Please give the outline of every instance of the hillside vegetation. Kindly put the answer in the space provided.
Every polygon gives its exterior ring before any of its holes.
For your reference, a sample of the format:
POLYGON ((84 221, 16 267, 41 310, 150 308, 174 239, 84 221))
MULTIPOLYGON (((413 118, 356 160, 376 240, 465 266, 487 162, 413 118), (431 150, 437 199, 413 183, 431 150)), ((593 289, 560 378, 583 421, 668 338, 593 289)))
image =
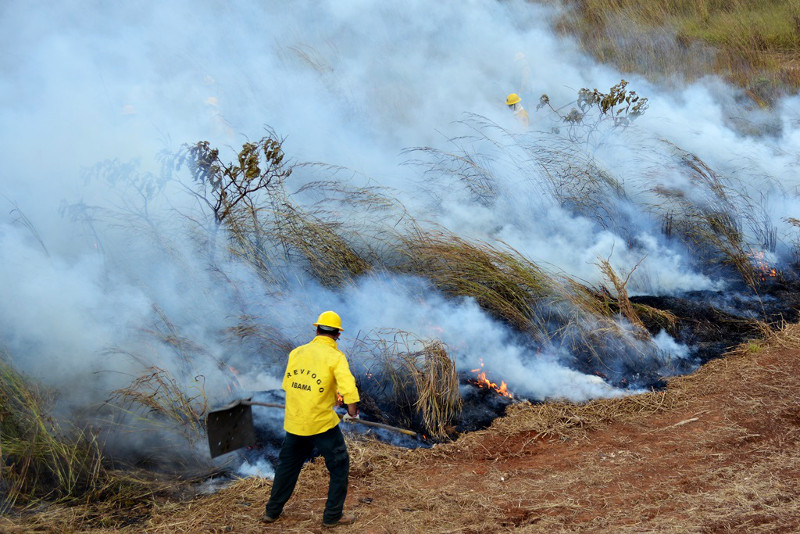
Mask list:
POLYGON ((583 46, 600 61, 613 63, 624 71, 641 73, 663 80, 677 75, 692 80, 714 73, 750 91, 751 97, 766 106, 777 96, 787 91, 795 93, 800 86, 800 4, 794 0, 769 0, 757 2, 745 0, 668 0, 657 2, 642 0, 563 0, 568 9, 559 22, 559 30, 578 37, 583 46))

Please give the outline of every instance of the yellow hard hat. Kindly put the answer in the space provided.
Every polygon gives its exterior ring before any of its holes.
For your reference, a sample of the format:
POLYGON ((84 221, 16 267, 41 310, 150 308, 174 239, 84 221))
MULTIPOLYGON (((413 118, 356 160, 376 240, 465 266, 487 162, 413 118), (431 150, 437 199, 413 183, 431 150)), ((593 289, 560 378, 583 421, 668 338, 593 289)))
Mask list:
POLYGON ((514 93, 512 93, 507 96, 506 103, 506 105, 512 105, 520 102, 522 100, 521 99, 518 94, 514 93))
POLYGON ((340 331, 344 331, 341 325, 341 318, 336 312, 332 311, 325 311, 319 315, 318 320, 312 325, 320 327, 321 326, 330 328, 334 328, 340 331))

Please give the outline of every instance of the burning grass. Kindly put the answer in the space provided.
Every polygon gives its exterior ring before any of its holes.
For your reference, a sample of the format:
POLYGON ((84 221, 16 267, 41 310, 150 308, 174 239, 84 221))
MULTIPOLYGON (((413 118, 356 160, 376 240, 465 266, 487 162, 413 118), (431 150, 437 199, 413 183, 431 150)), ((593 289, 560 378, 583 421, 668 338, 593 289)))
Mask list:
MULTIPOLYGON (((800 326, 792 325, 775 332, 754 351, 745 345, 706 365, 693 375, 672 378, 666 390, 584 403, 515 404, 489 428, 428 449, 405 450, 364 437, 348 438, 352 466, 347 508, 357 514, 360 531, 403 533, 422 532, 512 532, 523 531, 706 532, 713 531, 792 532, 800 528, 797 500, 800 463, 800 402, 794 393, 800 388, 800 326)), ((327 486, 327 474, 320 458, 304 466, 296 493, 277 525, 264 526, 257 521, 271 489, 269 480, 249 477, 215 493, 186 502, 153 500, 135 524, 114 523, 102 503, 70 508, 56 506, 28 517, 0 517, 0 524, 7 532, 49 531, 146 532, 306 532, 318 529, 327 486)))
MULTIPOLYGON (((540 343, 565 339, 591 360, 602 361, 604 349, 596 350, 598 337, 574 325, 589 317, 597 332, 610 333, 631 352, 646 350, 625 341, 632 334, 642 342, 648 339, 640 313, 674 327, 669 314, 629 304, 624 286, 629 282, 618 278, 608 262, 597 264, 614 287, 616 296, 593 290, 572 279, 560 279, 507 245, 470 240, 445 229, 429 228, 414 220, 386 191, 373 187, 352 187, 331 178, 343 170, 312 163, 303 167, 330 174, 329 179, 310 182, 296 193, 288 194, 283 180, 297 167, 287 167, 272 136, 263 140, 271 157, 281 156, 279 173, 265 181, 264 187, 241 193, 243 198, 227 206, 222 185, 212 188, 207 202, 229 233, 231 251, 277 288, 286 287, 286 266, 297 263, 323 285, 342 290, 367 272, 401 272, 428 278, 437 289, 454 298, 469 297, 494 316, 540 343), (621 314, 628 323, 627 332, 608 320, 612 312, 621 314), (302 205, 300 196, 318 199, 310 206, 302 205)), ((767 227, 758 205, 697 157, 670 145, 669 165, 689 179, 699 192, 691 196, 659 186, 649 191, 658 197, 646 209, 663 220, 666 238, 677 237, 697 254, 693 259, 704 273, 731 279, 738 277, 757 293, 762 277, 753 260, 752 248, 759 245, 747 242, 743 226, 773 249, 776 229, 767 227)), ((526 176, 531 176, 563 208, 621 234, 636 249, 623 211, 613 207, 631 202, 621 182, 597 167, 585 152, 583 137, 566 139, 553 135, 549 143, 531 145, 481 118, 473 117, 470 123, 480 139, 503 151, 523 151, 524 158, 507 154, 526 176), (489 128, 500 132, 512 141, 508 147, 489 137, 489 128), (531 160, 545 172, 530 173, 531 160)), ((221 165, 218 152, 200 143, 191 154, 213 154, 216 164, 209 166, 202 157, 193 165, 200 184, 237 184, 250 167, 236 164, 221 165)), ((475 194, 474 158, 465 163, 463 156, 421 148, 415 150, 432 157, 430 175, 452 174, 475 194), (465 178, 459 164, 473 169, 465 178), (450 157, 456 169, 442 163, 450 157)), ((602 121, 606 105, 631 106, 630 98, 640 98, 626 88, 624 80, 608 94, 583 91, 595 97, 587 107, 602 121)), ((481 167, 479 190, 484 191, 495 179, 489 167, 481 167)), ((599 127, 586 119, 572 125, 590 135, 599 127)), ((253 145, 245 144, 239 160, 255 157, 253 145)), ((480 194, 481 202, 492 204, 493 194, 480 194)))
MULTIPOLYGON (((605 369, 607 356, 629 360, 638 373, 652 346, 644 324, 674 326, 676 318, 669 313, 631 302, 626 287, 634 268, 625 276, 618 275, 607 260, 597 263, 610 288, 594 289, 567 277, 557 277, 510 247, 475 241, 438 229, 426 229, 410 218, 390 231, 387 223, 364 224, 370 235, 358 234, 358 221, 351 218, 377 205, 407 218, 402 208, 367 188, 357 194, 343 185, 319 183, 316 193, 347 208, 341 211, 306 208, 286 192, 280 176, 250 197, 232 203, 213 188, 209 204, 219 225, 225 224, 230 252, 256 270, 273 291, 285 288, 285 263, 300 263, 320 284, 343 289, 367 272, 400 272, 427 278, 437 289, 454 298, 471 298, 496 318, 541 345, 551 343, 571 351, 580 369, 589 372, 605 369), (366 242, 383 244, 380 251, 366 242)), ((690 400, 672 390, 582 404, 551 402, 542 405, 516 404, 488 430, 462 436, 449 448, 438 446, 409 463, 402 454, 368 441, 350 441, 355 455, 364 465, 354 468, 354 477, 406 466, 413 472, 422 471, 421 463, 458 454, 478 460, 498 445, 505 458, 526 457, 528 449, 542 443, 583 442, 612 425, 634 425, 684 408, 690 400), (512 449, 501 448, 507 440, 512 449)), ((399 418, 392 423, 417 428, 440 441, 452 435, 452 426, 461 409, 457 372, 445 346, 436 340, 414 341, 395 335, 381 335, 361 345, 373 358, 372 376, 381 376, 381 391, 372 392, 380 416, 399 418)), ((731 266, 747 284, 757 287, 737 213, 752 206, 698 158, 680 152, 678 165, 703 192, 701 201, 687 199, 679 193, 656 191, 663 203, 652 210, 670 216, 670 230, 705 254, 698 261, 731 266)), ((188 391, 163 369, 153 368, 114 397, 136 417, 184 432, 185 442, 198 442, 203 432, 200 415, 205 409, 205 396, 188 391)), ((553 196, 562 207, 593 218, 603 227, 619 225, 604 199, 625 199, 620 183, 582 159, 572 160, 564 167, 547 169, 553 196), (559 192, 560 184, 571 189, 559 192)), ((422 518, 408 524, 421 528, 437 525, 434 511, 455 511, 466 503, 496 519, 510 512, 491 498, 480 502, 444 480, 440 502, 431 503, 428 489, 403 485, 410 496, 406 508, 422 518)), ((187 377, 201 348, 182 338, 162 316, 165 328, 150 333, 175 349, 187 377)), ((285 340, 259 329, 248 316, 227 333, 239 339, 256 337, 285 353, 285 340)), ((242 164, 226 167, 233 185, 256 170, 254 146, 244 146, 242 164)), ((484 202, 492 202, 491 173, 463 177, 484 202)), ((197 527, 197 521, 163 522, 173 532, 197 527)), ((575 514, 581 507, 563 500, 552 508, 575 514)), ((248 518, 250 504, 241 504, 241 515, 225 515, 235 522, 248 518)), ((467 515, 488 529, 489 523, 471 510, 467 515)), ((524 514, 510 523, 516 527, 532 519, 524 514)), ((540 510, 538 522, 556 521, 540 510)), ((322 468, 316 462, 307 468, 313 473, 322 468)), ((171 513, 163 507, 155 515, 171 513)), ((399 522, 404 514, 393 511, 399 522)))
MULTIPOLYGON (((323 202, 345 207, 341 211, 305 205, 284 186, 295 167, 283 158, 282 141, 273 132, 256 143, 246 143, 233 163, 224 164, 217 150, 202 142, 186 149, 183 162, 190 161, 198 197, 214 216, 209 250, 222 227, 231 254, 256 270, 272 292, 287 287, 286 264, 301 264, 322 286, 344 289, 366 273, 385 270, 423 276, 449 297, 473 299, 493 316, 539 344, 559 344, 597 370, 609 355, 644 359, 651 345, 644 323, 675 326, 675 315, 631 302, 626 289, 630 276, 618 276, 608 260, 597 263, 612 288, 593 289, 567 277, 557 277, 509 246, 470 240, 445 230, 422 228, 398 203, 370 188, 354 188, 331 180, 307 184, 299 193, 319 193, 323 202), (392 211, 390 222, 377 221, 376 210, 392 211)), ((725 390, 728 384, 702 370, 696 378, 672 379, 668 390, 580 404, 560 402, 514 404, 492 427, 426 451, 400 451, 372 441, 351 440, 355 498, 367 510, 377 490, 389 514, 373 514, 366 522, 399 532, 438 529, 448 517, 472 523, 460 530, 564 526, 564 521, 603 530, 611 526, 598 517, 581 516, 593 497, 584 493, 582 502, 570 495, 569 485, 596 489, 612 481, 633 486, 635 481, 614 479, 617 473, 587 467, 577 474, 547 466, 537 476, 524 478, 525 465, 510 466, 514 458, 530 459, 532 448, 591 442, 609 428, 646 426, 651 419, 664 424, 646 431, 661 436, 683 431, 715 407, 694 402, 725 390), (474 469, 475 480, 429 473, 432 462, 446 475, 469 469, 460 459, 500 462, 474 469), (553 493, 532 497, 543 473, 555 477, 553 493), (505 485, 510 476, 522 479, 518 487, 505 485), (682 413, 678 421, 663 421, 671 413, 682 413)), ((32 520, 38 529, 126 528, 119 509, 135 509, 134 519, 155 531, 188 532, 250 524, 270 484, 251 478, 209 498, 205 507, 183 519, 178 505, 152 505, 159 483, 111 471, 91 430, 62 429, 46 411, 52 399, 6 365, 0 383, 2 476, 6 509, 44 499, 71 502, 101 499, 89 509, 55 507, 32 520)), ((773 250, 775 229, 751 227, 761 224, 756 205, 700 159, 673 147, 677 168, 697 188, 691 200, 683 191, 654 188, 659 201, 649 208, 664 219, 666 237, 677 236, 699 254, 695 258, 704 270, 732 272, 757 292, 764 270, 755 267, 750 243, 745 241, 745 225, 773 250)), ((457 372, 445 346, 437 340, 413 341, 393 336, 371 340, 375 374, 385 379, 378 404, 393 407, 403 426, 415 426, 436 439, 446 440, 462 407, 457 372)), ((509 163, 526 172, 531 164, 543 171, 534 190, 547 193, 561 208, 628 237, 619 205, 631 201, 622 182, 598 166, 584 150, 597 130, 595 124, 582 131, 577 115, 559 118, 567 124, 567 137, 541 146, 516 144, 526 155, 509 163)), ((727 442, 748 447, 758 436, 761 407, 792 428, 779 438, 795 446, 797 404, 787 383, 796 391, 796 377, 776 366, 750 367, 747 360, 777 344, 794 351, 798 342, 786 331, 749 347, 707 367, 728 380, 769 382, 724 399, 738 412, 724 412, 724 423, 697 442, 722 449, 727 442), (768 397, 772 387, 786 398, 768 397)), ((748 483, 730 462, 700 476, 702 511, 711 530, 776 524, 758 515, 760 509, 787 509, 797 488, 762 464, 753 466, 753 476, 781 479, 776 491, 764 480, 748 483), (715 491, 715 479, 728 481, 725 491, 715 491), (721 511, 733 500, 733 511, 721 511)), ((179 433, 189 445, 201 441, 205 396, 201 384, 181 384, 165 370, 153 367, 112 398, 137 423, 153 424, 179 433)), ((430 175, 455 177, 483 206, 491 206, 502 190, 490 157, 470 151, 463 142, 455 152, 417 149, 431 157, 430 175)), ((175 349, 187 377, 201 348, 178 335, 164 319, 165 331, 151 332, 175 349)), ((255 337, 285 353, 286 341, 245 318, 227 333, 238 339, 255 337)), ((798 457, 767 442, 750 451, 796 474, 798 457)), ((637 517, 654 518, 660 511, 616 495, 603 502, 602 511, 623 503, 637 517)), ((583 2, 585 14, 607 29, 615 22, 602 3, 583 2)), ((310 491, 321 491, 325 480, 319 460, 307 466, 310 491)), ((661 24, 664 12, 638 13, 661 24)), ((624 82, 612 89, 629 99, 624 82)), ((753 14, 737 3, 732 12, 753 14)), ((673 493, 655 488, 657 496, 667 498, 673 493)), ((648 457, 645 444, 633 456, 648 457)), ((684 509, 692 503, 687 499, 674 506, 684 509)), ((630 530, 642 526, 621 520, 630 530)), ((761 16, 754 25, 764 31, 761 16)), ((484 135, 495 147, 506 148, 484 135)))
MULTIPOLYGON (((800 384, 800 331, 795 324, 773 335, 756 355, 745 347, 710 363, 694 375, 673 378, 665 391, 581 403, 516 404, 488 429, 464 435, 454 442, 416 450, 399 449, 370 439, 348 439, 352 465, 347 509, 356 512, 361 531, 402 533, 423 532, 613 531, 618 532, 795 531, 800 525, 797 509, 800 427, 796 391, 800 384)), ((147 532, 191 532, 200 527, 211 531, 264 532, 306 532, 318 528, 328 479, 323 462, 319 458, 304 467, 298 488, 278 525, 265 527, 256 523, 269 493, 269 481, 248 478, 217 494, 193 501, 191 509, 184 505, 156 506, 147 524, 147 532)))

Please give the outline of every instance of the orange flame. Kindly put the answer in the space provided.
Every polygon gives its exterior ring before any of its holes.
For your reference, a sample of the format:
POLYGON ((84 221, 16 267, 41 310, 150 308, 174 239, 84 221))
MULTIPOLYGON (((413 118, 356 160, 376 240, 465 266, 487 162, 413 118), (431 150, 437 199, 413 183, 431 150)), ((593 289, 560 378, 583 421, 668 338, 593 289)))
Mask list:
POLYGON ((513 394, 509 392, 506 382, 501 380, 500 385, 487 379, 486 374, 482 369, 484 365, 483 361, 481 359, 479 368, 471 370, 471 372, 476 373, 476 378, 470 381, 479 387, 479 388, 492 390, 501 395, 509 398, 513 398, 513 394))
POLYGON ((760 280, 764 281, 768 278, 773 278, 777 276, 777 272, 775 268, 771 266, 766 259, 763 251, 751 251, 748 255, 751 259, 757 272, 760 276, 760 280))

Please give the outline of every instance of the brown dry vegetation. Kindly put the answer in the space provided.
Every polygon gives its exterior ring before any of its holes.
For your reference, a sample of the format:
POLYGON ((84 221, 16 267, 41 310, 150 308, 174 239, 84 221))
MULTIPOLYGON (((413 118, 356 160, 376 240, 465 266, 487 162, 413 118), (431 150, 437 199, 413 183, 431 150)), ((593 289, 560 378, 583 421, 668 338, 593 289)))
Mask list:
POLYGON ((749 97, 760 106, 770 105, 772 99, 783 91, 796 92, 800 86, 800 70, 796 67, 800 54, 800 4, 795 0, 772 0, 757 2, 746 0, 668 0, 657 2, 637 0, 533 0, 568 7, 556 26, 563 32, 577 36, 583 47, 601 61, 613 63, 625 72, 637 72, 657 78, 680 75, 692 80, 714 73, 746 89, 749 97))
MULTIPOLYGON (((428 449, 408 450, 373 441, 351 440, 351 483, 346 508, 358 515, 356 531, 380 533, 451 532, 798 532, 800 523, 800 325, 791 325, 763 342, 753 342, 703 366, 693 375, 673 378, 665 391, 586 403, 516 404, 489 428, 428 449)), ((52 506, 42 512, 0 519, 0 530, 7 532, 183 533, 196 532, 319 532, 328 476, 319 459, 306 465, 296 492, 278 523, 267 525, 258 523, 272 483, 259 477, 241 480, 221 491, 187 501, 159 498, 148 506, 112 512, 102 504, 67 507, 52 506)))

